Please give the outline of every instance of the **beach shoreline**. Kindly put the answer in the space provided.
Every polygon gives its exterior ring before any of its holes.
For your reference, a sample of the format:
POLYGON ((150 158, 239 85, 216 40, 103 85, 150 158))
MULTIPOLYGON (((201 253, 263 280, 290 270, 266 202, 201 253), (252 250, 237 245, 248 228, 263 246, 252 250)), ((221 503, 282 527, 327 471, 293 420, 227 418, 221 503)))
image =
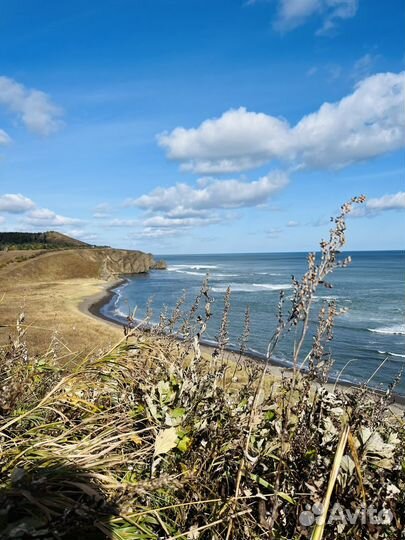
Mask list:
POLYGON ((101 320, 110 325, 119 326, 124 326, 114 319, 104 315, 101 310, 105 305, 109 303, 116 293, 115 294, 115 289, 128 281, 124 278, 120 278, 115 280, 106 282, 102 288, 98 293, 82 299, 78 306, 79 311, 84 314, 92 317, 99 321, 101 320))
MULTIPOLYGON (((114 297, 116 288, 128 281, 124 276, 114 281, 106 283, 101 291, 96 294, 86 298, 82 299, 78 307, 81 313, 113 326, 123 328, 124 324, 111 317, 109 317, 100 311, 114 297)), ((287 366, 272 359, 268 366, 268 374, 277 379, 281 379, 285 373, 293 373, 292 367, 287 366)), ((338 387, 341 391, 358 388, 360 386, 346 381, 339 381, 337 384, 332 380, 324 385, 328 390, 332 392, 338 387)), ((394 401, 391 407, 398 413, 402 414, 405 408, 405 396, 393 394, 394 401)), ((251 361, 263 363, 264 359, 259 356, 252 353, 246 352, 243 356, 251 361)), ((207 344, 202 341, 200 345, 202 351, 211 354, 215 348, 213 345, 207 344)), ((226 354, 235 361, 240 357, 240 353, 230 349, 226 349, 226 354)), ((383 396, 384 392, 372 388, 373 393, 383 396)), ((316 386, 320 383, 314 383, 316 386)))

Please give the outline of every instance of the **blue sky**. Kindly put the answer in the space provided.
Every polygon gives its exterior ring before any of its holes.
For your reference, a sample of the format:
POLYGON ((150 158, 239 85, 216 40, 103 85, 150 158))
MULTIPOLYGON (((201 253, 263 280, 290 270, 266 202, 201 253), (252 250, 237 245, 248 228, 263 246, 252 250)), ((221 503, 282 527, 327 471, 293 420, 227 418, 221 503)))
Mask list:
POLYGON ((392 0, 389 4, 374 0, 121 0, 53 2, 19 2, 0 0, 2 16, 0 22, 0 230, 58 230, 91 242, 163 253, 185 253, 295 251, 314 249, 328 230, 328 219, 346 199, 363 192, 369 201, 350 221, 348 249, 403 249, 405 218, 404 154, 405 136, 404 87, 405 50, 404 41, 405 6, 402 0, 392 0))

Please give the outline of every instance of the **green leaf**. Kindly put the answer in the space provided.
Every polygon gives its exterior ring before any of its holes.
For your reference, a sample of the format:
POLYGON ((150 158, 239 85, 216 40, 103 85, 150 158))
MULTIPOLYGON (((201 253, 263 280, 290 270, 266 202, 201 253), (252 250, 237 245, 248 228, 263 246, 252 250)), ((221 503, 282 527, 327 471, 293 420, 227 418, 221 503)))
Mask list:
POLYGON ((310 449, 312 450, 307 451, 304 456, 307 460, 311 461, 315 459, 317 455, 317 451, 314 449, 310 449))
POLYGON ((191 445, 192 441, 192 439, 188 436, 186 435, 178 442, 177 447, 183 453, 188 451, 191 445))
POLYGON ((252 473, 249 475, 251 479, 255 481, 264 487, 268 489, 273 489, 273 486, 267 481, 258 475, 256 474, 252 474, 252 473))
POLYGON ((270 422, 273 421, 276 416, 276 415, 275 411, 271 410, 267 412, 266 411, 265 417, 264 415, 265 420, 270 422))
POLYGON ((277 492, 277 496, 286 501, 290 503, 291 504, 295 505, 296 504, 292 497, 287 494, 283 492, 277 492))
POLYGON ((179 407, 174 409, 170 412, 170 416, 173 418, 179 418, 185 415, 186 409, 184 408, 179 407))

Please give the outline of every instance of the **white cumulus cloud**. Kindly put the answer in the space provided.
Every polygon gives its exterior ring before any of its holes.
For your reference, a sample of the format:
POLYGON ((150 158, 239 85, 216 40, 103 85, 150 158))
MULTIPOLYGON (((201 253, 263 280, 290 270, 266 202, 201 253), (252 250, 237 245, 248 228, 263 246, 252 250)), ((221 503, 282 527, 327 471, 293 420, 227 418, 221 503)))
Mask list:
POLYGON ((135 240, 154 240, 158 241, 177 236, 179 234, 177 229, 172 229, 144 228, 143 230, 136 232, 130 233, 129 237, 135 240))
MULTIPOLYGON (((34 89, 30 89, 8 77, 0 76, 0 104, 13 113, 16 114, 20 121, 31 131, 43 135, 48 135, 57 130, 60 126, 61 109, 54 104, 46 93, 34 89)), ((4 138, 4 132, 0 131, 0 143, 4 138)))
MULTIPOLYGON (((49 209, 38 207, 36 203, 26 196, 18 194, 8 194, 0 195, 0 214, 3 213, 16 215, 23 214, 22 218, 12 224, 13 230, 25 230, 32 227, 43 229, 51 227, 61 227, 83 223, 82 220, 61 215, 49 209)), ((80 237, 81 234, 83 238, 88 233, 81 229, 75 228, 70 232, 75 232, 74 236, 80 237)), ((5 218, 0 215, 0 223, 5 223, 5 218)))
POLYGON ((202 217, 178 218, 173 218, 165 216, 158 215, 147 219, 144 221, 143 225, 148 228, 157 228, 161 229, 172 228, 190 228, 208 225, 211 224, 220 223, 223 219, 217 215, 209 215, 202 217))
POLYGON ((166 188, 157 188, 151 192, 135 199, 126 200, 126 206, 133 206, 144 210, 144 219, 140 225, 139 230, 132 233, 132 239, 143 239, 160 240, 182 234, 192 229, 228 222, 236 217, 235 209, 261 206, 273 195, 285 187, 288 183, 288 177, 284 172, 274 171, 254 181, 244 181, 237 179, 220 180, 215 178, 200 178, 194 186, 182 183, 166 188))
POLYGON ((157 188, 149 194, 127 201, 127 206, 135 206, 146 210, 157 211, 167 211, 174 217, 185 216, 193 212, 206 209, 224 209, 256 206, 264 202, 272 195, 278 192, 288 184, 287 174, 276 171, 268 174, 255 181, 247 182, 234 179, 222 180, 207 178, 199 179, 196 188, 182 182, 167 188, 157 188))
POLYGON ((26 219, 25 217, 25 222, 31 225, 40 226, 40 227, 57 226, 73 225, 81 222, 80 220, 60 215, 51 210, 44 208, 38 208, 28 213, 26 219))
POLYGON ((371 198, 366 200, 365 204, 360 207, 355 208, 350 215, 352 217, 373 217, 385 211, 401 211, 405 210, 405 192, 398 192, 393 194, 386 194, 380 197, 371 198))
POLYGON ((405 145, 405 110, 403 105, 405 98, 405 72, 376 74, 359 82, 351 94, 334 103, 325 103, 315 112, 305 116, 293 127, 284 119, 262 113, 249 111, 242 107, 225 112, 221 117, 205 120, 199 127, 188 129, 179 126, 172 131, 158 135, 158 142, 166 151, 169 158, 181 162, 183 169, 205 174, 223 173, 251 169, 274 160, 280 160, 294 167, 309 168, 341 168, 400 148, 405 145))
POLYGON ((373 198, 369 199, 366 203, 366 208, 370 210, 378 211, 389 210, 405 210, 405 192, 399 192, 395 194, 388 194, 378 198, 373 198))
POLYGON ((21 194, 5 194, 0 196, 0 212, 4 212, 16 214, 23 213, 35 208, 35 203, 30 199, 26 197, 21 194))

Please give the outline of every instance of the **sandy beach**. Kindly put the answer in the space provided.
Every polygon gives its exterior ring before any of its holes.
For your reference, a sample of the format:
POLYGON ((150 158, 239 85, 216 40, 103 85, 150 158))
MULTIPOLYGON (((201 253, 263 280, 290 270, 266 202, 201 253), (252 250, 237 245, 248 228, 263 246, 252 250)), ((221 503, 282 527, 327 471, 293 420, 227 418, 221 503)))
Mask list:
POLYGON ((0 345, 7 343, 9 336, 15 334, 15 323, 21 313, 25 313, 26 337, 30 350, 34 353, 42 353, 51 348, 56 357, 66 360, 72 360, 77 355, 98 354, 117 341, 122 335, 122 330, 116 325, 106 324, 98 317, 88 318, 89 307, 104 299, 107 289, 117 285, 122 274, 147 272, 156 264, 151 255, 136 251, 84 248, 82 249, 40 249, 4 250, 0 252, 0 345))
POLYGON ((108 324, 99 318, 89 316, 86 308, 105 296, 105 290, 117 282, 106 282, 96 279, 74 279, 70 280, 36 282, 32 281, 18 282, 7 280, 1 282, 0 311, 0 342, 3 346, 15 331, 15 322, 20 313, 24 312, 27 329, 26 337, 29 345, 34 353, 46 351, 51 343, 57 355, 66 360, 71 360, 77 355, 100 352, 110 345, 116 342, 122 334, 122 330, 116 325, 108 324))

